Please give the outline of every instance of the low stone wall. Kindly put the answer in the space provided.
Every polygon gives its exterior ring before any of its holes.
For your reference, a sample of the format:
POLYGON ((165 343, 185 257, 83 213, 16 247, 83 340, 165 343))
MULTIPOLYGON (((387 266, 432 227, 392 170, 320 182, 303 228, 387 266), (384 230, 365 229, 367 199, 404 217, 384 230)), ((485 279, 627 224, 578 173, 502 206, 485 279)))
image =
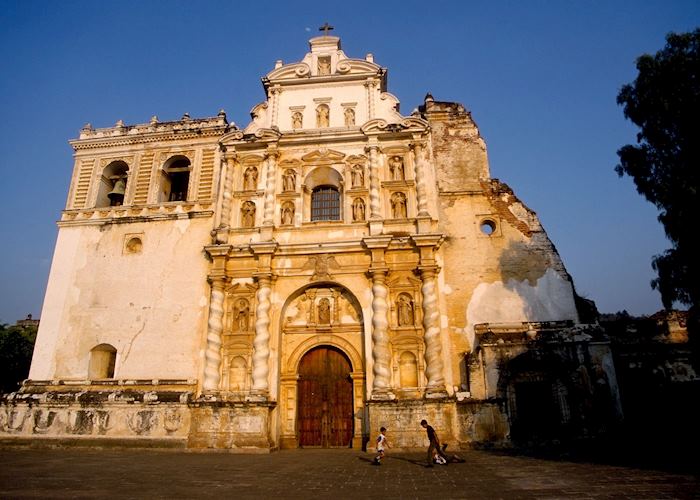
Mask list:
POLYGON ((424 418, 436 431, 442 443, 449 443, 452 449, 479 446, 510 446, 508 419, 498 403, 473 400, 458 401, 452 398, 446 398, 442 400, 413 400, 373 401, 368 403, 370 437, 369 448, 373 447, 376 436, 382 426, 387 428, 389 441, 394 449, 413 450, 427 448, 428 444, 426 432, 419 424, 424 418))
MULTIPOLYGON (((144 384, 137 389, 119 390, 103 390, 86 386, 69 390, 62 386, 46 387, 44 393, 35 386, 24 387, 23 392, 11 394, 0 401, 0 445, 5 447, 78 446, 97 447, 175 448, 195 450, 245 451, 268 452, 274 448, 270 427, 270 414, 275 404, 263 402, 200 401, 191 399, 191 392, 187 390, 148 390, 144 384)), ((163 389, 159 384, 154 384, 151 389, 163 389)))

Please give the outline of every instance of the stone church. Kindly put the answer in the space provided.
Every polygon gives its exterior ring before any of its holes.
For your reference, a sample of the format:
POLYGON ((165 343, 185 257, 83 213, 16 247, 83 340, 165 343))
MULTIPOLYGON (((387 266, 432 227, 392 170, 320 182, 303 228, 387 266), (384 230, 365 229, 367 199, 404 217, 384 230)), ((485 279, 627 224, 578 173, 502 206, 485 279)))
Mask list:
POLYGON ((326 34, 310 39, 310 51, 297 63, 278 62, 262 80, 265 100, 252 108, 250 123, 242 128, 227 120, 226 114, 164 122, 154 116, 148 123, 99 128, 86 125, 72 144, 75 160, 66 207, 63 211, 29 379, 4 401, 0 415, 0 437, 6 441, 42 440, 75 444, 263 451, 301 447, 362 447, 381 425, 390 429, 395 449, 425 446, 424 417, 454 446, 507 445, 520 436, 556 437, 556 433, 588 433, 600 414, 619 415, 619 398, 609 345, 585 319, 585 301, 577 297, 571 278, 535 214, 504 184, 490 177, 486 146, 470 113, 460 103, 437 101, 430 94, 409 116, 401 113, 398 99, 388 91, 387 72, 370 54, 361 59, 345 56, 338 37, 326 34))

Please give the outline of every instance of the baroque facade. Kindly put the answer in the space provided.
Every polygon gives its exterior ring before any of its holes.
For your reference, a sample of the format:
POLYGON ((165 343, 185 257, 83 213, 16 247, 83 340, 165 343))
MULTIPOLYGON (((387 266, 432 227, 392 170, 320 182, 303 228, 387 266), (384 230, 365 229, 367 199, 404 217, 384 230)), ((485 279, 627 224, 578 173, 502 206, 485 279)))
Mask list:
POLYGON ((149 123, 95 129, 88 125, 73 142, 75 164, 66 207, 58 223, 59 232, 30 376, 20 391, 5 400, 0 418, 3 439, 65 439, 131 445, 260 450, 303 446, 362 446, 374 428, 390 427, 396 448, 423 447, 424 432, 417 424, 426 417, 444 438, 464 445, 509 443, 517 429, 585 428, 585 402, 595 397, 595 380, 603 380, 612 414, 619 410, 614 369, 607 342, 581 323, 573 282, 536 216, 504 184, 490 177, 485 142, 462 104, 436 101, 431 95, 410 116, 401 115, 397 98, 387 91, 387 71, 368 55, 363 59, 347 58, 337 37, 325 35, 310 39, 310 52, 298 63, 279 62, 263 79, 266 100, 251 109, 252 121, 243 129, 228 121, 223 110, 216 117, 162 122, 154 116, 149 123))

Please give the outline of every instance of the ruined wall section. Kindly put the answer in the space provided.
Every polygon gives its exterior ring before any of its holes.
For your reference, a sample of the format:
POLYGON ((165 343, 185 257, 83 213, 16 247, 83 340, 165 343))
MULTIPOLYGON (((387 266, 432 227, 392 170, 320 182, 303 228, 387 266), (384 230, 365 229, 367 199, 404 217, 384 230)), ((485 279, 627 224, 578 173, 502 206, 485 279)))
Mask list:
POLYGON ((460 104, 436 102, 428 98, 422 112, 431 125, 432 162, 437 174, 439 231, 448 236, 441 249, 441 289, 444 299, 442 306, 443 322, 450 333, 455 348, 452 352, 454 385, 460 385, 457 374, 464 380, 466 370, 462 356, 475 348, 474 325, 484 323, 512 323, 578 320, 572 282, 555 248, 542 227, 535 213, 524 205, 505 184, 490 178, 485 145, 474 122, 460 104))
POLYGON ((423 116, 429 121, 432 132, 432 146, 433 161, 437 175, 437 185, 439 192, 456 192, 480 189, 480 180, 489 178, 489 170, 486 146, 477 126, 468 111, 460 103, 434 101, 429 95, 421 109, 423 116))

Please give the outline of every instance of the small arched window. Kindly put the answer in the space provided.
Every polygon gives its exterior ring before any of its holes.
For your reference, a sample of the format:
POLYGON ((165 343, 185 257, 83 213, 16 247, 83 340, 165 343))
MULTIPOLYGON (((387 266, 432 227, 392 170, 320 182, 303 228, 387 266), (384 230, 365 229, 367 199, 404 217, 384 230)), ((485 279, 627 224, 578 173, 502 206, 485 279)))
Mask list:
POLYGON ((116 357, 117 350, 109 344, 100 344, 92 349, 90 353, 88 376, 89 379, 107 379, 114 378, 116 357))
POLYGON ((126 190, 127 176, 129 167, 124 161, 115 161, 106 166, 101 175, 100 180, 96 203, 96 207, 119 206, 123 204, 126 190))
POLYGON ((313 189, 311 200, 311 221, 340 220, 340 194, 338 189, 334 186, 323 185, 325 186, 319 186, 313 189))
POLYGON ((159 200, 160 202, 173 201, 186 201, 188 193, 189 177, 191 166, 190 160, 182 155, 171 158, 162 171, 161 186, 159 200))

